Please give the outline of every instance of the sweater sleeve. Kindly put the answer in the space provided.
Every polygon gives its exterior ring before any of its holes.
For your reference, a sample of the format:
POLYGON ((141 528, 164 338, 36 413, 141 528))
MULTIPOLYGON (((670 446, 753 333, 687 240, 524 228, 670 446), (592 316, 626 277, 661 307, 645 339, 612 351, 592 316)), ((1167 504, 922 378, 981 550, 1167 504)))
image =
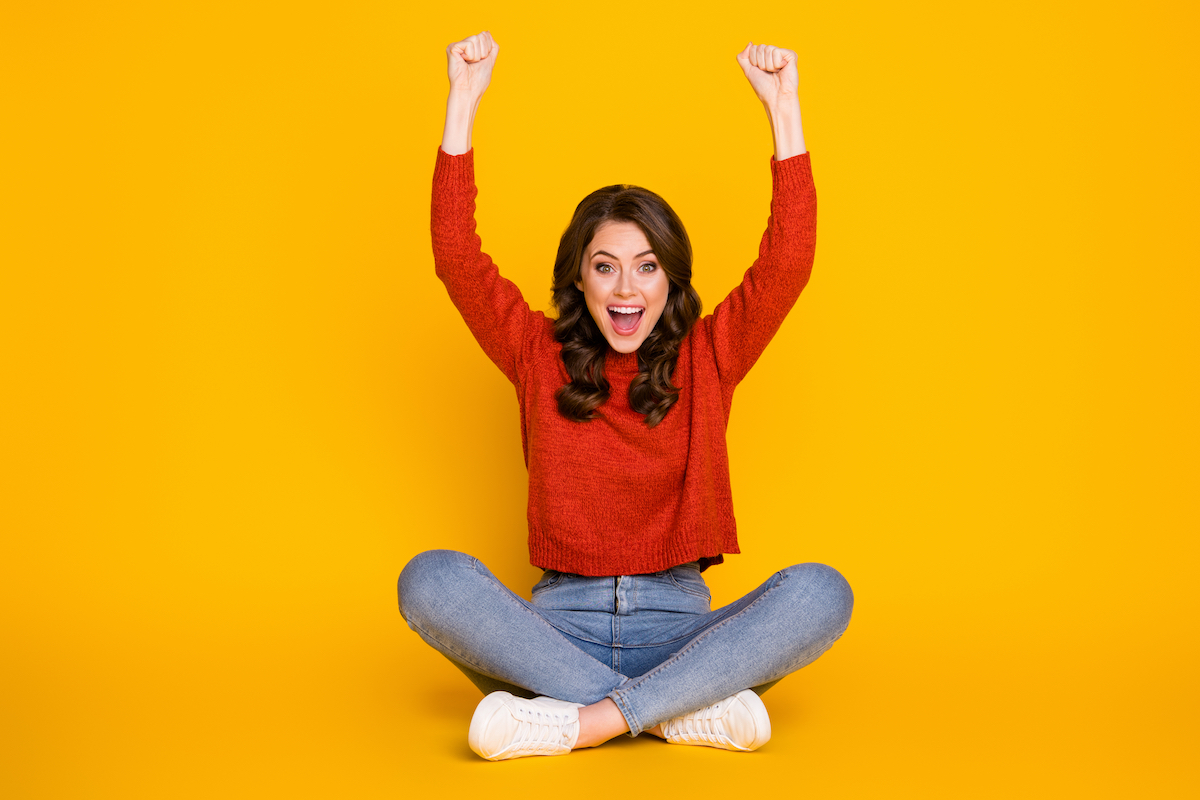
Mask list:
POLYGON ((772 195, 770 215, 760 246, 758 257, 745 274, 741 282, 715 309, 708 324, 717 366, 722 383, 735 385, 743 379, 777 331, 808 281, 815 254, 816 200, 809 154, 805 153, 777 163, 772 156, 772 195))
POLYGON ((525 356, 537 331, 538 314, 531 310, 515 284, 502 277, 489 256, 482 251, 474 216, 477 191, 474 180, 473 149, 462 155, 449 156, 439 148, 434 172, 431 215, 431 231, 436 274, 445 284, 451 299, 479 344, 491 360, 515 383, 524 369, 525 356))

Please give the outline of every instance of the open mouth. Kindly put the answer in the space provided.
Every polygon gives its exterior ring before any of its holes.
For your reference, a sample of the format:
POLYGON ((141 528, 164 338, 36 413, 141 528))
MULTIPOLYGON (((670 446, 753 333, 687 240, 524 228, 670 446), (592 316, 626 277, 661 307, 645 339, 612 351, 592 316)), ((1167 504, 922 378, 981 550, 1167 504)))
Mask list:
POLYGON ((636 331, 645 312, 645 308, 630 306, 609 306, 607 310, 615 332, 621 335, 630 335, 636 331))

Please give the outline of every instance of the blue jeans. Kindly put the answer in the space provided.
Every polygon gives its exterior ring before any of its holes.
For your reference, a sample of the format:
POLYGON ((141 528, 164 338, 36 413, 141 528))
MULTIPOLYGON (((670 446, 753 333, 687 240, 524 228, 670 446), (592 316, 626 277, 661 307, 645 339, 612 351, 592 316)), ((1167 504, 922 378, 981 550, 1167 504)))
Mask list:
POLYGON ((695 563, 652 574, 591 578, 547 569, 528 602, 507 589, 475 558, 455 551, 437 550, 419 554, 403 569, 398 586, 401 613, 414 632, 450 660, 485 693, 502 689, 527 697, 542 695, 587 705, 610 697, 622 712, 633 736, 659 723, 706 706, 750 687, 761 694, 778 680, 815 660, 841 636, 849 622, 854 595, 838 571, 817 563, 800 564, 780 571, 742 599, 715 611, 710 610, 710 593, 695 563))

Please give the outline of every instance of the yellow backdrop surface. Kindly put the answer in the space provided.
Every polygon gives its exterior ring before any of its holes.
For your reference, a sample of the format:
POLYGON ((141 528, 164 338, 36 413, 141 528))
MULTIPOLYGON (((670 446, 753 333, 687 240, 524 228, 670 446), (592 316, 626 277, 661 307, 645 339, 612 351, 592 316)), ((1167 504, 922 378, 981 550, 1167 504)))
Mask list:
POLYGON ((0 157, 0 403, 1 796, 15 798, 532 796, 780 790, 821 797, 1184 797, 1196 792, 1198 471, 1197 24, 1195 4, 1075 2, 453 4, 220 2, 8 4, 0 19, 4 119, 0 157), (733 57, 750 39, 798 50, 805 128, 821 204, 817 262, 810 287, 736 397, 728 439, 743 554, 706 573, 718 601, 727 603, 791 562, 825 561, 845 573, 857 595, 850 631, 828 654, 766 695, 776 738, 749 756, 628 738, 564 758, 486 764, 465 747, 476 690, 402 623, 393 584, 407 558, 433 546, 471 551, 520 593, 536 580, 525 553, 525 480, 514 391, 477 347, 434 276, 428 231, 429 186, 446 96, 444 46, 487 27, 504 48, 475 130, 483 244, 536 308, 547 308, 553 252, 575 202, 601 184, 635 182, 663 194, 689 226, 706 310, 735 285, 757 251, 770 195, 770 128, 733 57))

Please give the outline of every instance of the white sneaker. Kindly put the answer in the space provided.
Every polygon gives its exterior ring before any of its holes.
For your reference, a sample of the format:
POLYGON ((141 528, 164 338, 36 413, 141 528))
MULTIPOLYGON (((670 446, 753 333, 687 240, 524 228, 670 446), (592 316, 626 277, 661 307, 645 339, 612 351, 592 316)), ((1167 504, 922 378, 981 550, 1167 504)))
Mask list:
POLYGON ((750 690, 744 690, 715 704, 662 723, 661 729, 667 741, 675 744, 700 745, 735 751, 753 751, 769 741, 771 733, 770 722, 765 706, 757 694, 750 690))
POLYGON ((481 757, 492 761, 538 755, 564 755, 570 752, 577 741, 579 732, 578 709, 583 705, 541 697, 530 700, 516 697, 507 692, 497 691, 486 696, 476 708, 469 728, 468 743, 472 750, 481 757))

